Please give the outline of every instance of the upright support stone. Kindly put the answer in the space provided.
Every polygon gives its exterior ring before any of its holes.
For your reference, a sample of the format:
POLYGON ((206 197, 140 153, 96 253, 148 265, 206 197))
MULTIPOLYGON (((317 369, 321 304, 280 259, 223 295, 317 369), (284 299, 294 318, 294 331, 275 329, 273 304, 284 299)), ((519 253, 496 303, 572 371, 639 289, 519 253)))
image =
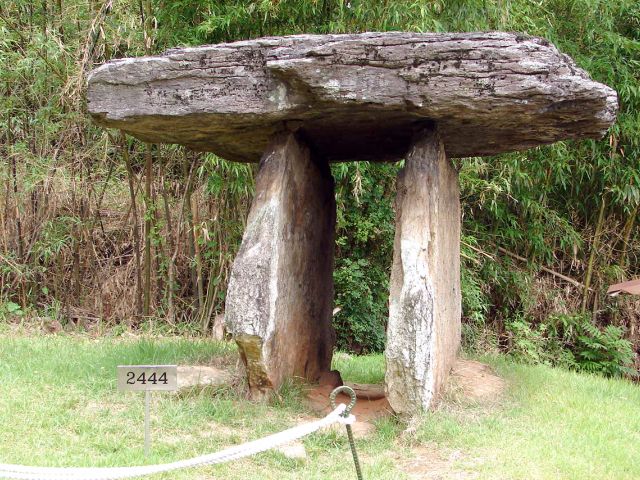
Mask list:
POLYGON ((387 367, 385 381, 388 400, 395 411, 401 414, 412 414, 429 407, 438 394, 456 357, 460 342, 461 316, 460 271, 459 255, 460 221, 459 191, 457 173, 447 158, 438 131, 424 130, 414 142, 407 155, 404 168, 398 175, 396 207, 396 228, 390 290, 390 314, 387 332, 386 363, 387 367))
POLYGON ((313 158, 308 148, 294 133, 283 133, 275 136, 261 160, 256 181, 256 191, 241 246, 232 269, 226 301, 226 325, 237 343, 246 368, 252 397, 261 398, 278 388, 286 377, 296 376, 316 381, 322 372, 329 371, 335 335, 331 322, 333 295, 333 264, 335 217, 334 185, 328 163, 322 159, 313 158))

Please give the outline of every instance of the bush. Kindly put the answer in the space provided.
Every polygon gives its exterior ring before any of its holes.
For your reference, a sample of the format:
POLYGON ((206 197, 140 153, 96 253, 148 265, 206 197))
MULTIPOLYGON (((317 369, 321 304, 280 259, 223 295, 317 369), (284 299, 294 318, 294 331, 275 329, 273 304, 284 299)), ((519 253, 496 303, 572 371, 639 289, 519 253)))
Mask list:
POLYGON ((336 231, 336 265, 334 273, 335 293, 335 305, 342 309, 334 318, 338 348, 356 353, 378 352, 384 350, 386 321, 388 316, 389 282, 394 236, 394 221, 393 200, 395 196, 395 180, 400 164, 375 164, 367 162, 334 164, 332 170, 336 183, 337 220, 336 231))
POLYGON ((602 374, 608 376, 622 376, 633 375, 637 372, 631 368, 634 358, 634 354, 631 342, 623 338, 624 330, 620 327, 609 325, 601 329, 593 324, 589 314, 563 315, 550 316, 546 322, 535 325, 531 322, 523 319, 517 319, 507 323, 507 329, 511 337, 510 353, 520 359, 529 362, 562 366, 580 371, 602 374))
POLYGON ((558 315, 549 319, 550 333, 563 343, 564 348, 571 354, 567 356, 569 367, 583 371, 603 374, 607 376, 618 376, 633 375, 637 373, 630 367, 634 360, 634 354, 631 342, 623 338, 624 331, 621 327, 609 325, 601 329, 591 323, 590 315, 558 315))

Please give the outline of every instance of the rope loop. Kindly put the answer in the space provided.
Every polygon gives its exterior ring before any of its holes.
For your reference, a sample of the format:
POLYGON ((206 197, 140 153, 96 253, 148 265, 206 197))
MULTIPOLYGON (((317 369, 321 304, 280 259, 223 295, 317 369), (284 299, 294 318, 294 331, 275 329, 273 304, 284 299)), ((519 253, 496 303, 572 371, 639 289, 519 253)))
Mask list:
POLYGON ((330 397, 331 406, 334 410, 337 408, 336 403, 336 398, 338 394, 343 392, 350 396, 350 403, 346 407, 342 415, 344 417, 348 417, 351 411, 354 407, 356 403, 356 394, 354 390, 348 386, 344 385, 336 388, 331 392, 330 397))

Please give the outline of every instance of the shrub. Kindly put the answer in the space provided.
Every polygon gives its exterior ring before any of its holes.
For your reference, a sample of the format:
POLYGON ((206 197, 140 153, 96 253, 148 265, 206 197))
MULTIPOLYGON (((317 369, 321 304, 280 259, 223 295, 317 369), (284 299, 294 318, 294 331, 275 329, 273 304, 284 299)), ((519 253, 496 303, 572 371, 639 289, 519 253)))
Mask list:
POLYGON ((382 276, 380 271, 376 271, 367 259, 358 259, 354 260, 346 258, 341 260, 334 274, 334 278, 336 289, 336 305, 342 309, 334 316, 334 324, 337 334, 337 349, 360 353, 378 352, 384 350, 386 319, 388 313, 386 299, 388 295, 388 280, 382 276), (378 279, 372 278, 377 274, 378 279))

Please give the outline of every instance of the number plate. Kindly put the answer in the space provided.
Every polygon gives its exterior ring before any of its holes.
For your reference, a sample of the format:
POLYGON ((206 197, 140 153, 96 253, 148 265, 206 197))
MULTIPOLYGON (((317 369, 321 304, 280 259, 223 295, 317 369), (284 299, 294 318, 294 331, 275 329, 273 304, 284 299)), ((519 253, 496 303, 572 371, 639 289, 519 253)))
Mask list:
POLYGON ((117 378, 118 390, 125 391, 170 391, 177 390, 177 365, 125 365, 117 367, 117 378))

